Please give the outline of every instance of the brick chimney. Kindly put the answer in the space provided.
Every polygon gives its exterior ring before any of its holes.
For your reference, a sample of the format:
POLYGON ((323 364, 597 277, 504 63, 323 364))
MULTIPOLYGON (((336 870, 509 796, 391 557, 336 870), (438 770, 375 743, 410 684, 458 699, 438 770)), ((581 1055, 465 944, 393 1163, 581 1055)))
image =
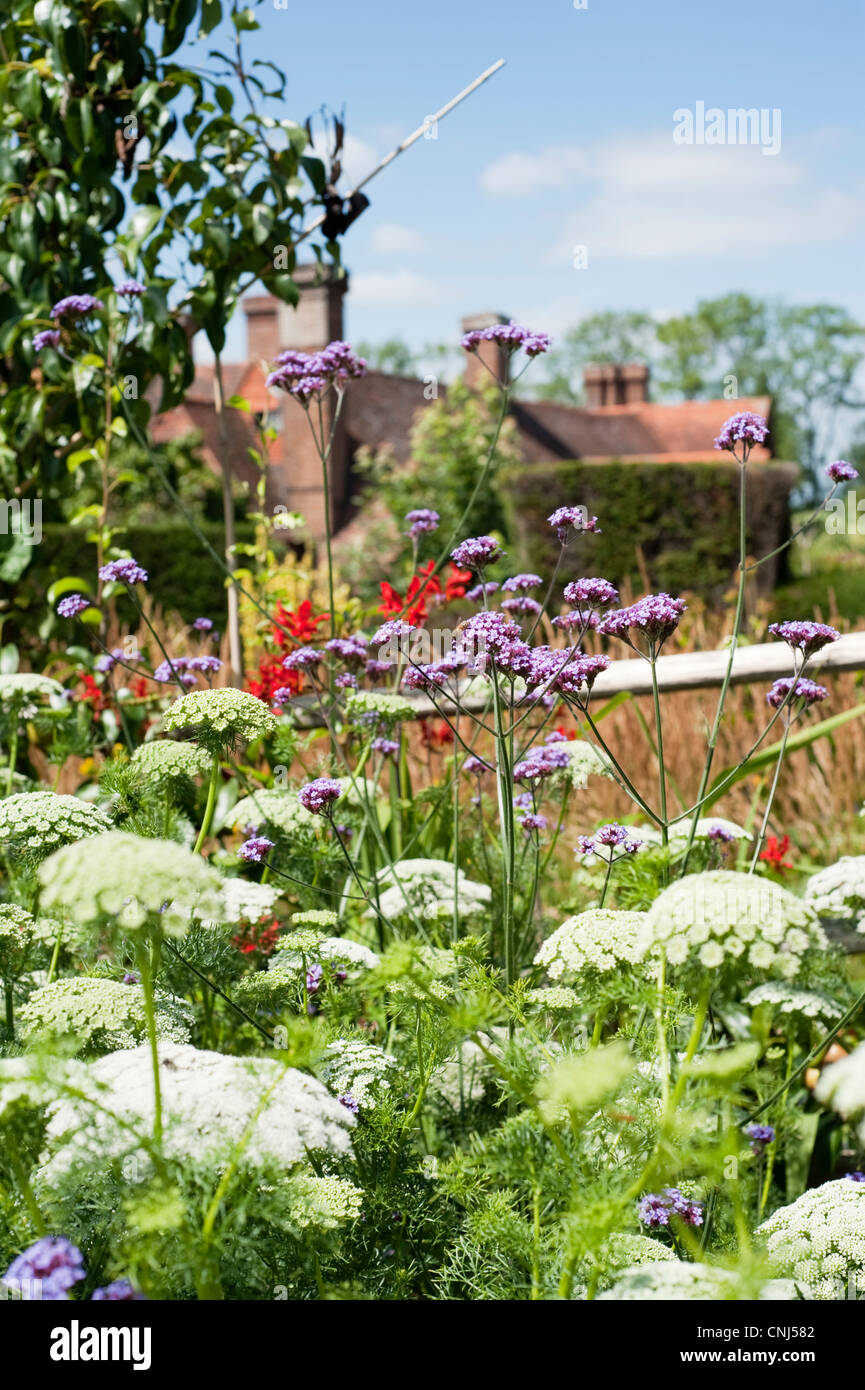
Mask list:
MULTIPOLYGON (((292 275, 300 291, 298 303, 294 308, 269 295, 249 297, 243 301, 246 315, 250 361, 271 363, 278 353, 290 348, 312 353, 343 337, 343 299, 349 284, 347 275, 338 278, 333 268, 313 264, 298 265, 292 275)), ((281 453, 269 471, 268 506, 282 505, 305 516, 309 536, 317 542, 325 537, 325 505, 321 463, 310 431, 307 413, 291 396, 279 391, 274 395, 282 409, 281 453)), ((330 526, 336 531, 344 518, 348 499, 350 452, 344 424, 339 424, 329 460, 330 526)), ((324 429, 327 437, 331 426, 333 402, 329 396, 324 409, 324 429)))
POLYGON ((602 364, 586 366, 584 370, 584 387, 587 407, 594 409, 645 402, 648 398, 649 366, 642 364, 602 364))
MULTIPOLYGON (((473 389, 491 381, 490 371, 502 382, 507 381, 509 362, 509 355, 502 346, 494 342, 483 342, 475 353, 468 353, 466 359, 465 379, 468 386, 473 389)), ((463 334, 510 322, 504 315, 487 311, 462 318, 462 330, 463 334)))

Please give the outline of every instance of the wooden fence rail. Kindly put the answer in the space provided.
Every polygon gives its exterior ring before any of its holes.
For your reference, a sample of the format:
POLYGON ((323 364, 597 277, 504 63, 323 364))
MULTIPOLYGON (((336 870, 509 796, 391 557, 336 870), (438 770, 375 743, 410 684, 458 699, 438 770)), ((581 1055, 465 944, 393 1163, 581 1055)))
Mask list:
MULTIPOLYGON (((723 683, 729 653, 723 649, 704 653, 673 654, 661 657, 657 664, 658 683, 662 692, 718 688, 723 683)), ((792 653, 785 642, 775 642, 739 647, 735 655, 731 679, 733 684, 770 684, 775 680, 792 674, 792 653)), ((603 702, 622 692, 638 695, 650 695, 652 691, 650 668, 646 661, 636 658, 616 661, 596 679, 591 700, 603 702)), ((815 679, 823 679, 842 672, 865 670, 865 635, 864 631, 845 635, 824 649, 808 663, 808 676, 815 679)), ((453 702, 445 695, 437 696, 435 703, 423 694, 408 694, 417 719, 435 717, 440 711, 453 712, 453 702)), ((300 697, 291 705, 296 722, 306 728, 321 727, 324 721, 314 697, 300 697)), ((473 695, 463 701, 464 708, 476 712, 486 709, 490 703, 489 696, 473 695)), ((464 690, 470 682, 461 682, 464 690)))

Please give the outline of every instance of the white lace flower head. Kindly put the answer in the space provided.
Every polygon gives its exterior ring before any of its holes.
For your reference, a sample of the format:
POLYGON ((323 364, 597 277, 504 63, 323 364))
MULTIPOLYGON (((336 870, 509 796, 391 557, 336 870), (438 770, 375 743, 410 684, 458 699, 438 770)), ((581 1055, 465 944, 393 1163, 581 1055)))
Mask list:
POLYGON ((222 747, 238 741, 249 742, 273 733, 278 722, 267 704, 247 692, 231 687, 215 689, 200 689, 187 692, 174 702, 163 715, 163 727, 169 731, 188 728, 197 728, 199 742, 208 747, 222 747))
POLYGON ((551 980, 573 979, 586 970, 604 972, 637 964, 646 950, 640 934, 647 914, 638 912, 593 908, 568 918, 541 946, 534 959, 535 963, 544 967, 551 980))
POLYGON ((138 766, 150 781, 160 784, 181 781, 186 778, 194 779, 206 775, 210 768, 211 759, 206 750, 193 742, 168 739, 155 739, 142 743, 133 754, 131 762, 138 766))
POLYGON ((399 1074, 399 1068, 396 1060, 375 1044, 359 1039, 339 1039, 327 1045, 320 1071, 321 1076, 334 1096, 347 1098, 350 1109, 358 1109, 362 1112, 373 1110, 392 1089, 399 1074))
POLYGON ((757 1229, 757 1235, 764 1241, 773 1270, 808 1286, 815 1300, 830 1300, 847 1297, 851 1280, 854 1287, 861 1290, 865 1276, 865 1184, 839 1178, 807 1191, 792 1203, 777 1210, 757 1229))
POLYGON ((45 696, 54 701, 61 701, 64 697, 64 690, 62 685, 52 678, 35 673, 18 672, 0 675, 0 705, 5 711, 21 710, 26 706, 38 706, 40 696, 45 696))
POLYGON ((219 876, 201 857, 173 841, 149 839, 117 830, 63 847, 50 856, 39 868, 42 906, 56 908, 82 926, 113 918, 126 931, 159 924, 168 932, 185 931, 191 915, 218 920, 221 906, 219 876))
MULTIPOLYGON (((350 1131, 355 1121, 349 1110, 332 1098, 320 1081, 272 1059, 228 1056, 182 1044, 161 1043, 158 1051, 163 1110, 163 1147, 169 1157, 180 1160, 224 1163, 239 1156, 240 1166, 276 1165, 284 1170, 304 1161, 310 1151, 341 1155, 350 1151, 350 1131)), ((147 1045, 105 1056, 87 1066, 86 1092, 99 1106, 77 1096, 63 1097, 52 1109, 46 1135, 46 1151, 38 1178, 49 1186, 75 1169, 85 1182, 88 1170, 103 1170, 106 1160, 134 1154, 145 1170, 149 1163, 136 1135, 152 1134, 154 1095, 150 1050, 147 1045)))
POLYGON ((834 864, 818 871, 809 878, 805 890, 805 898, 821 917, 828 917, 851 922, 859 932, 865 932, 865 855, 843 857, 834 864))
MULTIPOLYGON (((455 871, 452 861, 431 859, 408 859, 379 871, 377 877, 380 888, 378 902, 380 911, 388 921, 410 920, 414 917, 430 922, 452 918, 455 895, 460 920, 477 916, 489 905, 492 895, 490 887, 472 880, 461 870, 455 871)), ((370 908, 369 915, 375 915, 370 908)))
POLYGON ((710 971, 739 959, 756 971, 780 974, 788 980, 798 975, 804 954, 811 946, 825 948, 826 940, 812 909, 788 890, 768 879, 744 873, 720 870, 684 876, 662 892, 651 906, 642 929, 641 943, 646 953, 663 953, 672 965, 697 964, 710 971))
POLYGON ((847 1119, 857 1122, 860 1138, 865 1137, 865 1044, 861 1044, 847 1056, 823 1068, 815 1093, 816 1099, 838 1112, 847 1119))
POLYGON ((843 1012, 842 1006, 830 997, 818 992, 801 989, 780 981, 766 981, 749 992, 744 1002, 754 1008, 763 1005, 769 1006, 773 1012, 817 1021, 830 1022, 838 1018, 843 1012))
MULTIPOLYGON (((740 1288, 734 1273, 704 1263, 692 1264, 676 1260, 640 1265, 624 1270, 613 1287, 599 1295, 599 1301, 725 1301, 734 1300, 753 1301, 755 1293, 752 1289, 740 1288)), ((759 1301, 797 1301, 808 1297, 808 1291, 792 1279, 769 1279, 755 1292, 759 1301)))
POLYGON ((314 830, 317 818, 300 805, 295 792, 286 788, 260 788, 239 799, 220 819, 219 828, 226 826, 234 829, 252 825, 259 829, 265 828, 282 833, 287 836, 293 836, 302 830, 314 830))
MULTIPOLYGON (((17 1021, 27 1046, 41 1040, 74 1039, 80 1046, 110 1052, 137 1046, 146 1039, 146 1017, 143 992, 138 984, 123 984, 106 978, 74 977, 55 981, 34 991, 19 1011, 17 1021)), ((155 1003, 157 1036, 164 1041, 187 1042, 194 1022, 193 1010, 187 1002, 165 993, 157 992, 155 1003)))
POLYGON ((0 801, 0 840, 10 842, 26 855, 41 858, 63 845, 109 831, 112 823, 104 813, 92 804, 74 796, 58 794, 48 791, 18 793, 0 801))

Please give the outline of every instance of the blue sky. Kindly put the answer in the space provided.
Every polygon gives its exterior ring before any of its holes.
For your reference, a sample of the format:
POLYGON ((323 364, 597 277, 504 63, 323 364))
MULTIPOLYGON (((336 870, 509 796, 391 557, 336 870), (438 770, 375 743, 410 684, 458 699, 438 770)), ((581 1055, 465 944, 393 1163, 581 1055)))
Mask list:
MULTIPOLYGON (((861 70, 865 17, 858 0, 728 0, 721 6, 698 0, 591 0, 580 10, 571 1, 439 0, 434 4, 317 0, 313 12, 290 0, 285 10, 266 0, 256 12, 262 31, 245 36, 248 54, 276 62, 288 75, 288 116, 301 121, 324 102, 347 116, 349 173, 356 176, 500 56, 507 66, 439 126, 437 140, 422 140, 371 184, 371 207, 344 238, 344 258, 352 276, 347 329, 353 339, 404 338, 413 345, 456 339, 462 313, 494 308, 558 335, 587 312, 632 307, 660 314, 689 308, 697 298, 739 289, 803 302, 829 299, 865 317, 865 287, 860 252, 865 215, 861 70), (701 101, 707 107, 780 109, 781 151, 765 156, 758 145, 676 145, 673 113, 701 101), (574 268, 574 247, 587 247, 588 268, 574 268)), ((243 329, 238 322, 230 339, 231 356, 243 355, 243 329)))

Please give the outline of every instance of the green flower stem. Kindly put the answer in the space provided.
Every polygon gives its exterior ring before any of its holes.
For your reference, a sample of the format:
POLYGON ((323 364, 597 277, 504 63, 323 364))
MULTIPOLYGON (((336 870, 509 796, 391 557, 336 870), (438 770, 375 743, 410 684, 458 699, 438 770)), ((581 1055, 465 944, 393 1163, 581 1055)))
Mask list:
POLYGON ((790 1073, 780 1087, 765 1101, 750 1112, 748 1117, 751 1121, 771 1107, 825 1050, 838 1034, 853 1018, 865 1003, 865 991, 863 991, 850 1007, 806 1056, 796 1069, 790 1073))
POLYGON ((57 966, 62 942, 63 931, 62 926, 56 937, 49 966, 46 984, 50 984, 53 980, 57 966))
POLYGON ((215 810, 219 773, 219 754, 213 754, 206 805, 203 819, 194 848, 194 854, 199 852, 210 830, 215 810))
POLYGON ((695 1056, 701 1040, 707 1016, 712 985, 711 979, 704 987, 701 993, 695 1013, 691 1032, 684 1057, 684 1064, 680 1070, 670 1101, 670 1112, 675 1109, 682 1097, 688 1078, 686 1069, 695 1056))
POLYGON ((657 976, 655 1018, 661 1075, 663 1111, 666 1113, 669 1103, 669 1062, 666 1033, 665 1004, 666 978, 666 957, 662 956, 657 976))
MULTIPOLYGON (((162 1139, 162 1104, 153 980, 153 961, 147 942, 139 942, 137 950, 137 954, 144 1000, 147 1031, 153 1072, 154 1094, 154 1118, 153 1141, 155 1146, 160 1146, 162 1139)), ((154 941, 154 953, 157 949, 157 945, 154 941)))
POLYGON ((729 649, 728 660, 707 748, 707 752, 699 788, 694 816, 682 865, 682 877, 686 874, 696 832, 696 819, 706 794, 732 675, 733 666, 744 612, 747 572, 747 522, 746 513, 747 491, 747 468, 748 448, 744 446, 740 474, 739 539, 739 581, 733 629, 729 649))
POLYGON ((13 986, 11 980, 4 980, 4 988, 5 1020, 8 1036, 10 1040, 14 1037, 14 1007, 13 986))
POLYGON ((792 721, 788 714, 786 721, 765 810, 756 842, 753 855, 749 869, 749 873, 753 874, 759 861, 760 854, 767 832, 773 804, 784 759, 792 721))
POLYGON ((13 789, 19 737, 18 724, 18 711, 13 709, 13 723, 10 741, 10 752, 6 780, 6 796, 11 795, 13 789))
POLYGON ((10 1128, 6 1133, 4 1141, 16 1181, 37 1235, 41 1237, 48 1234, 48 1228, 41 1210, 34 1195, 29 1179, 26 1166, 21 1156, 10 1128))
MULTIPOLYGON (((652 677, 652 689, 655 720, 659 786, 659 802, 662 844, 666 847, 668 843, 668 826, 666 773, 664 762, 663 732, 659 689, 657 675, 657 656, 655 653, 650 662, 652 677)), ((667 869, 665 865, 664 875, 666 881, 667 869)))
MULTIPOLYGON (((497 670, 493 662, 492 679, 497 756, 496 769, 503 867, 503 896, 502 919, 505 979, 508 990, 513 985, 515 977, 514 942, 514 885, 515 863, 513 791, 512 769, 510 762, 511 745, 505 725, 497 670)), ((508 1025, 513 1031, 513 1021, 508 1025)))

